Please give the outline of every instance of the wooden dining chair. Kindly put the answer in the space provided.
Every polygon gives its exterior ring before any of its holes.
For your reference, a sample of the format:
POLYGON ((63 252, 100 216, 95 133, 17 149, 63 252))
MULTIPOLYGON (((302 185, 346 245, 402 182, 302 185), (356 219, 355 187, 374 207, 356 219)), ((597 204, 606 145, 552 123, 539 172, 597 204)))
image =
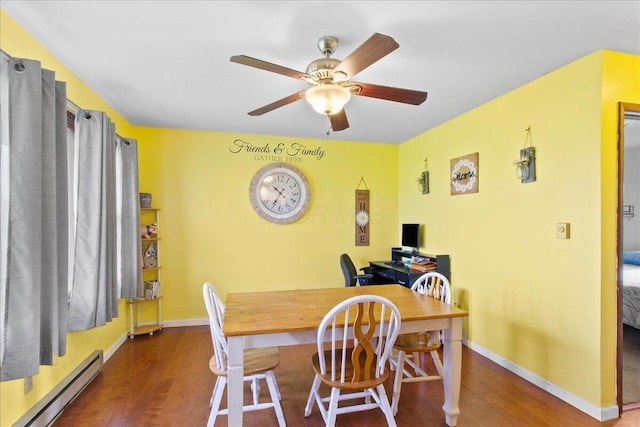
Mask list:
MULTIPOLYGON (((441 347, 441 330, 403 334, 399 335, 393 347, 395 354, 390 357, 390 366, 395 372, 392 401, 393 415, 397 414, 402 383, 440 380, 443 376, 443 366, 438 351, 441 347), (428 374, 420 365, 420 354, 430 353, 438 374, 428 374)), ((437 272, 428 272, 417 279, 411 287, 413 291, 439 300, 452 305, 452 295, 450 283, 445 276, 437 272)))
MULTIPOLYGON (((280 394, 275 376, 274 369, 280 364, 280 355, 278 347, 267 347, 269 348, 244 349, 244 374, 243 381, 251 383, 253 402, 248 405, 243 405, 243 412, 273 408, 275 412, 280 427, 286 426, 284 416, 280 402, 280 394), (259 402, 260 380, 265 380, 269 389, 271 402, 259 402)), ((210 402, 211 409, 207 425, 209 427, 213 426, 218 415, 228 415, 228 409, 219 409, 225 387, 227 383, 228 365, 228 343, 222 332, 222 323, 224 315, 224 304, 211 283, 206 281, 203 286, 203 295, 209 318, 209 322, 214 350, 214 354, 210 360, 209 365, 210 369, 216 377, 216 381, 210 402)))
POLYGON ((400 315, 395 305, 386 298, 370 295, 363 295, 350 298, 338 304, 325 315, 318 329, 317 336, 317 352, 311 357, 315 374, 305 410, 305 417, 309 417, 315 404, 317 404, 326 426, 334 426, 337 415, 376 408, 380 408, 384 414, 389 426, 395 426, 395 420, 383 384, 388 376, 387 361, 400 328, 400 315), (322 382, 332 388, 328 397, 321 397, 320 388, 322 382), (361 403, 348 406, 339 407, 339 402, 353 399, 362 399, 361 403), (324 350, 327 339, 330 343, 330 349, 324 350), (376 324, 376 318, 381 319, 376 324))

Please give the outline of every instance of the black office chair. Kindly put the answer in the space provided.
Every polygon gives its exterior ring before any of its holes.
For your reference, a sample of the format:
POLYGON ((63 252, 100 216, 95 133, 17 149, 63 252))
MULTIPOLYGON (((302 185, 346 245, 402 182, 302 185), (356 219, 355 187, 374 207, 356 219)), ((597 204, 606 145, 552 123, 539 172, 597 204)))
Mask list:
POLYGON ((369 267, 364 267, 359 269, 365 273, 358 275, 354 265, 348 254, 344 254, 340 255, 340 264, 345 280, 345 287, 355 286, 359 284, 359 285, 363 286, 372 283, 373 279, 372 269, 369 267))

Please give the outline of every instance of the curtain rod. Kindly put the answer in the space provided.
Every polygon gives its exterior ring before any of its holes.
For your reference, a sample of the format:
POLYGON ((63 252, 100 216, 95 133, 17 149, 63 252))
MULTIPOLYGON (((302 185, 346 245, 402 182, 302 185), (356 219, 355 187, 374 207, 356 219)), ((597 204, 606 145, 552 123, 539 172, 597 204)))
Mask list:
MULTIPOLYGON (((11 55, 3 49, 0 48, 0 52, 6 56, 15 63, 14 68, 17 72, 21 72, 25 70, 25 66, 20 58, 16 58, 11 55)), ((79 112, 85 113, 85 118, 91 118, 91 115, 89 113, 67 98, 67 108, 71 107, 72 112, 76 114, 79 112)))
MULTIPOLYGON (((87 111, 79 106, 71 100, 67 98, 67 109, 70 109, 72 113, 76 114, 80 112, 85 114, 85 118, 87 119, 91 118, 91 114, 87 111)), ((23 64, 22 59, 14 57, 4 50, 5 49, 0 48, 0 52, 6 56, 11 60, 16 63, 14 67, 17 72, 21 72, 25 70, 25 65, 23 64)), ((116 133, 116 137, 117 136, 124 140, 127 145, 129 145, 129 141, 116 133)))
POLYGON ((14 67, 16 71, 20 72, 24 71, 25 67, 21 60, 16 58, 15 58, 2 49, 0 47, 0 52, 16 63, 14 67))

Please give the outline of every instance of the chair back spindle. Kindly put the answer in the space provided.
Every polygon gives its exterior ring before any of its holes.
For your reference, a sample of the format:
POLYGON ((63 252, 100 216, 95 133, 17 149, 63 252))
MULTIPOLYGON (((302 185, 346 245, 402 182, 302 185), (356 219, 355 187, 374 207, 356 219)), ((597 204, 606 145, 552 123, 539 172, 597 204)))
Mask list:
POLYGON ((203 288, 205 304, 209 317, 209 321, 216 364, 217 369, 223 371, 227 371, 228 355, 228 345, 221 328, 224 315, 224 304, 213 286, 207 282, 203 288))

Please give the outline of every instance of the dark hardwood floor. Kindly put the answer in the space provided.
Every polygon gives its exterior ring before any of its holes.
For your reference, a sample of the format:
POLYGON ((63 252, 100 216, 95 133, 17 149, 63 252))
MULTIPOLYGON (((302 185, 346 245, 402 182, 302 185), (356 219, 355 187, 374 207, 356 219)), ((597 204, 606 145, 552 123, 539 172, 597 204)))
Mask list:
MULTIPOLYGON (((211 339, 208 327, 166 328, 152 336, 141 336, 126 342, 106 363, 103 370, 75 401, 70 404, 54 424, 58 426, 206 426, 214 378, 208 368, 208 361, 212 353, 211 339)), ((463 366, 458 427, 534 426, 627 427, 640 426, 640 411, 625 412, 622 418, 602 423, 527 382, 485 358, 463 347, 463 366)), ((281 363, 276 372, 282 396, 282 406, 288 426, 320 426, 324 423, 316 407, 309 418, 304 418, 304 408, 313 376, 310 358, 315 349, 313 345, 281 347, 281 363)), ((398 426, 423 426, 446 427, 442 410, 443 395, 441 382, 403 385, 399 411, 396 419, 398 426)), ((366 412, 341 415, 336 423, 341 426, 386 426, 384 418, 379 409, 366 412)), ((276 426, 277 422, 273 410, 244 413, 244 426, 276 426)), ((227 416, 219 416, 215 426, 227 426, 227 416)), ((387 386, 390 397, 391 380, 387 386)), ((268 394, 264 385, 263 394, 268 394)), ((245 399, 250 399, 247 391, 245 399)))
POLYGON ((636 407, 640 404, 640 330, 625 324, 623 331, 623 404, 636 407))

